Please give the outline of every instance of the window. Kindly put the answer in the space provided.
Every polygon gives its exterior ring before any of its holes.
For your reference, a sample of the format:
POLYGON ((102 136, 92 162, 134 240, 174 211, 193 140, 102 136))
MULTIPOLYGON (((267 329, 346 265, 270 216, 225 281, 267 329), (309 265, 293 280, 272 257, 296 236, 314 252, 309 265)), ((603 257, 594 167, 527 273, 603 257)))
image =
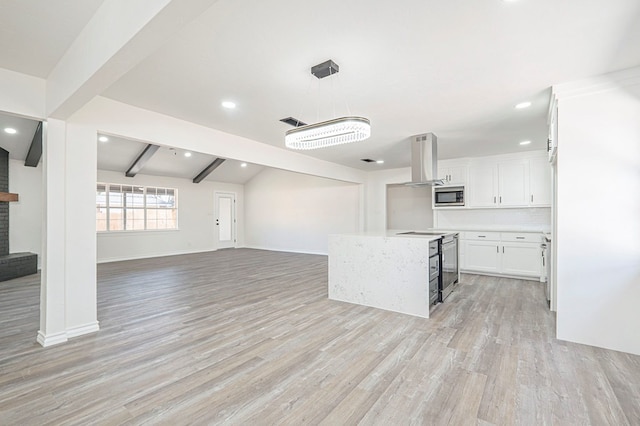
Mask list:
POLYGON ((158 230, 169 229, 177 229, 177 190, 169 188, 146 187, 127 185, 98 183, 96 195, 96 228, 98 232, 113 231, 158 230))

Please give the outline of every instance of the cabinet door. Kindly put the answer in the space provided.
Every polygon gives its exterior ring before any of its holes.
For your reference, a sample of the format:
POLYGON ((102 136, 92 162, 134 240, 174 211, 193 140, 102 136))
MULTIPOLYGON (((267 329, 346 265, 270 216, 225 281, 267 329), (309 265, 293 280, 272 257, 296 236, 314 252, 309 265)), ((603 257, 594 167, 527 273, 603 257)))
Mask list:
POLYGON ((465 241, 465 269, 470 271, 487 272, 497 273, 499 270, 499 262, 500 258, 499 247, 499 242, 479 241, 473 241, 465 241))
POLYGON ((465 185, 467 182, 467 172, 468 168, 465 166, 458 166, 454 167, 448 167, 447 172, 448 183, 452 184, 456 184, 465 185))
POLYGON ((498 206, 528 206, 529 202, 529 166, 528 161, 515 161, 517 162, 500 163, 498 166, 499 182, 499 191, 498 206))
POLYGON ((541 273, 541 262, 542 250, 540 244, 532 243, 502 243, 501 248, 501 272, 510 275, 523 276, 540 277, 541 273))
POLYGON ((538 158, 530 160, 530 195, 529 202, 531 206, 551 206, 551 166, 546 158, 538 158))
POLYGON ((493 207, 497 206, 497 168, 493 165, 474 165, 469 168, 468 203, 470 207, 493 207))

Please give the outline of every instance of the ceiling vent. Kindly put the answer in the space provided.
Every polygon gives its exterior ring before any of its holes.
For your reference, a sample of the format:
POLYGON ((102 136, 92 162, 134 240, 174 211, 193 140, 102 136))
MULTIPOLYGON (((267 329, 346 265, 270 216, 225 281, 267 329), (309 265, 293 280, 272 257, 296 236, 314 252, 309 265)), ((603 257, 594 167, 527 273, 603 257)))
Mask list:
POLYGON ((288 124, 294 127, 297 127, 306 126, 307 124, 299 120, 292 117, 289 117, 279 120, 284 123, 288 124))
POLYGON ((361 159, 361 161, 368 163, 376 162, 377 161, 372 159, 366 158, 365 159, 361 159))

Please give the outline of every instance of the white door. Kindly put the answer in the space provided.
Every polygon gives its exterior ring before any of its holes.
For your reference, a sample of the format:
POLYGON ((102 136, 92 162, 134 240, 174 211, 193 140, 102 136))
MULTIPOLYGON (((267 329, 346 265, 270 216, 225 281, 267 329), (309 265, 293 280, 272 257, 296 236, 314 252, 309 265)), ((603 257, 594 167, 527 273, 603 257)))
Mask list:
POLYGON ((519 162, 499 163, 499 193, 498 206, 526 206, 530 203, 528 199, 529 193, 528 188, 529 178, 528 161, 521 161, 519 162))
POLYGON ((467 166, 457 166, 455 167, 450 167, 446 170, 447 174, 446 175, 448 179, 446 184, 456 184, 465 185, 467 182, 467 166))
POLYGON ((497 206, 497 168, 493 165, 477 165, 469 167, 469 191, 468 198, 470 207, 493 207, 497 206))
POLYGON ((236 243, 236 210, 235 208, 236 198, 234 193, 221 193, 215 192, 215 231, 218 249, 235 247, 236 243))
POLYGON ((501 272, 505 274, 523 276, 540 277, 541 273, 541 260, 542 250, 539 243, 502 243, 502 259, 501 272))
POLYGON ((536 159, 532 159, 530 163, 530 205, 535 206, 551 206, 551 167, 546 157, 536 159))
POLYGON ((465 242, 465 269, 472 271, 495 273, 499 272, 499 263, 500 259, 499 244, 498 242, 486 241, 473 241, 469 240, 465 242))

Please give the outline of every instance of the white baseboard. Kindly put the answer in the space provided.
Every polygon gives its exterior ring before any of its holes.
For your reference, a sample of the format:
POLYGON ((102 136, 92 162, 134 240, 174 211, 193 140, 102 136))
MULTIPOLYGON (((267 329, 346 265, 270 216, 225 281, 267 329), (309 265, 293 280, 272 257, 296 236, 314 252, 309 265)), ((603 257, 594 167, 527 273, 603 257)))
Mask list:
POLYGON ((497 273, 492 273, 481 271, 475 271, 471 270, 461 269, 460 272, 462 274, 470 274, 477 275, 490 276, 500 278, 509 278, 528 281, 532 281, 541 282, 539 276, 522 276, 512 275, 497 273))
POLYGON ((203 253, 216 251, 216 249, 210 249, 208 250, 192 250, 182 251, 167 253, 157 253, 145 255, 135 256, 131 256, 115 257, 99 259, 97 261, 98 264, 125 261, 132 260, 147 259, 152 258, 173 256, 189 254, 203 253))
POLYGON ((99 331, 99 321, 94 322, 90 323, 79 326, 73 327, 66 330, 66 334, 68 338, 76 337, 82 335, 91 333, 99 331))
POLYGON ((68 339, 66 331, 45 335, 42 331, 38 331, 37 336, 37 341, 41 346, 46 347, 62 343, 67 342, 68 339))
POLYGON ((99 331, 99 321, 94 322, 70 328, 65 331, 46 335, 42 331, 38 331, 36 340, 41 346, 46 347, 67 342, 69 338, 71 338, 99 331))
POLYGON ((259 246, 255 246, 245 245, 247 246, 243 246, 243 248, 255 249, 261 250, 292 253, 306 254, 317 255, 321 255, 328 256, 328 253, 324 252, 312 251, 299 250, 291 249, 286 249, 274 248, 259 246))

